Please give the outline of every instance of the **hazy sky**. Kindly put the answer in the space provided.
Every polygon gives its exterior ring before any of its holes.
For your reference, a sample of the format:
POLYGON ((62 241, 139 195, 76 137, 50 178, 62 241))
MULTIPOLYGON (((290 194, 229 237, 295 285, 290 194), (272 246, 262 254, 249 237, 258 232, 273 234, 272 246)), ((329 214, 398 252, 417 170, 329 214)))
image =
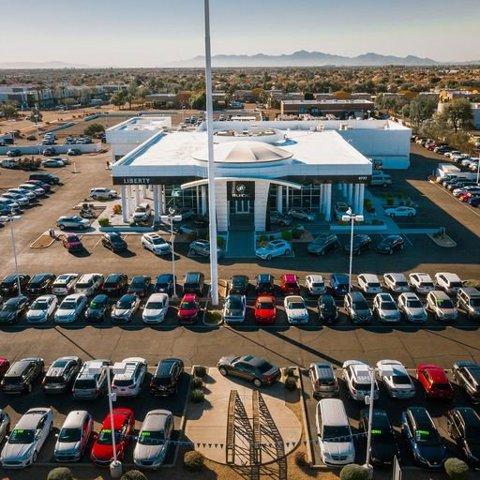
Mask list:
MULTIPOLYGON (((211 0, 212 53, 245 54, 265 53, 270 54, 288 53, 302 49, 352 56, 371 51, 378 53, 404 56, 410 54, 442 60, 480 60, 480 0, 211 0)), ((0 31, 0 62, 27 61, 41 62, 54 60, 98 66, 161 66, 173 61, 187 59, 203 53, 203 0, 0 0, 2 19, 0 31)))

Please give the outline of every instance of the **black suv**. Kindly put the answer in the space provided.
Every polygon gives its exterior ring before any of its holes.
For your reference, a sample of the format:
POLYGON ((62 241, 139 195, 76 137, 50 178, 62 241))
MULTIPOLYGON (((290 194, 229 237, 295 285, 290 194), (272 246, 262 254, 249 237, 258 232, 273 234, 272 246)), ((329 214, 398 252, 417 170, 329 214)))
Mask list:
POLYGON ((274 276, 270 274, 262 273, 256 276, 255 289, 257 295, 262 294, 273 294, 275 289, 274 280, 274 276))
POLYGON ((115 252, 122 252, 127 250, 128 246, 126 242, 119 233, 115 232, 110 233, 105 233, 102 237, 101 241, 103 246, 115 252))
POLYGON ((160 361, 152 377, 150 384, 150 391, 153 395, 160 396, 167 396, 177 392, 179 382, 184 370, 184 364, 182 360, 177 358, 168 358, 160 361))
POLYGON ((63 393, 72 386, 75 379, 78 374, 83 363, 79 357, 75 356, 68 356, 66 357, 62 357, 54 361, 48 370, 42 382, 43 389, 46 393, 50 394, 63 393))
POLYGON ((319 320, 323 322, 330 323, 334 322, 338 317, 338 309, 335 302, 334 297, 328 294, 324 294, 319 297, 318 302, 318 312, 319 320))
POLYGON ((472 407, 456 407, 449 411, 447 415, 447 427, 450 435, 470 463, 477 467, 480 466, 480 417, 472 407))
MULTIPOLYGON (((18 290, 17 275, 15 274, 12 274, 5 276, 0 284, 0 293, 7 296, 14 295, 18 294, 18 290)), ((19 278, 20 285, 22 290, 24 289, 30 280, 30 275, 19 274, 18 278, 19 278)))
POLYGON ((401 235, 389 235, 380 241, 376 248, 377 253, 392 254, 398 251, 403 250, 405 242, 401 235))
MULTIPOLYGON (((352 251, 354 255, 359 255, 370 248, 372 240, 369 235, 363 234, 354 235, 353 240, 352 251)), ((344 250, 348 255, 350 252, 350 242, 346 242, 344 246, 344 250)))
POLYGON ((34 382, 44 373, 44 359, 37 357, 30 357, 17 361, 10 366, 1 383, 1 387, 4 393, 11 394, 24 393, 28 393, 32 391, 34 382))
POLYGON ((28 306, 29 302, 27 297, 23 295, 18 296, 10 298, 1 306, 0 311, 0 324, 12 324, 19 319, 21 315, 25 312, 28 306))
POLYGON ((29 180, 37 180, 41 181, 50 185, 57 185, 61 182, 60 181, 59 177, 53 174, 49 173, 34 173, 29 176, 29 180))
POLYGON ((480 365, 472 361, 467 360, 463 361, 458 361, 453 364, 453 374, 456 381, 460 388, 469 396, 473 403, 480 403, 480 365))
POLYGON ((119 296, 125 292, 128 284, 128 279, 127 275, 118 273, 112 273, 107 276, 102 287, 102 291, 108 294, 115 296, 119 296))
POLYGON ((173 274, 168 273, 166 274, 161 274, 157 276, 154 289, 158 293, 165 293, 170 296, 174 294, 174 286, 177 280, 173 274))
POLYGON ((248 290, 249 282, 249 278, 245 275, 233 275, 230 280, 229 285, 229 293, 235 294, 246 295, 248 290))
POLYGON ((202 296, 204 289, 204 274, 199 272, 189 272, 185 274, 184 280, 183 291, 185 293, 195 293, 200 296, 202 296))
POLYGON ((319 255, 324 255, 330 251, 337 249, 342 246, 338 238, 335 234, 329 234, 327 235, 323 234, 316 237, 312 242, 307 245, 307 251, 312 254, 319 255))
POLYGON ((51 287, 56 277, 53 273, 47 273, 39 273, 32 276, 25 289, 32 295, 48 293, 51 289, 51 287))

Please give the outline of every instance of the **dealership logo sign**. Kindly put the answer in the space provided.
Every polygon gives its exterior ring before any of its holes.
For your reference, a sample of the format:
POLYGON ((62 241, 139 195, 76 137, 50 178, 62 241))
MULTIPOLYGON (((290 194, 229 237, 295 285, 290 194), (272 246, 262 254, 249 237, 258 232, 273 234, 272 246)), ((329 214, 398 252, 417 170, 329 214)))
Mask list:
POLYGON ((151 178, 147 177, 125 177, 127 178, 123 178, 123 183, 126 185, 147 185, 151 184, 151 178))

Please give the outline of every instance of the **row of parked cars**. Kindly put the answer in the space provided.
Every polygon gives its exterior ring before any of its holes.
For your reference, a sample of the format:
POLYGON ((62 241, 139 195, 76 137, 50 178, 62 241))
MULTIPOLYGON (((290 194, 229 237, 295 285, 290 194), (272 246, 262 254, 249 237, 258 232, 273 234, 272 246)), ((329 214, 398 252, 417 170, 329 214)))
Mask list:
POLYGON ((412 139, 416 143, 424 147, 429 150, 442 155, 458 164, 461 164, 463 160, 469 160, 469 162, 465 162, 465 166, 472 171, 476 171, 478 167, 479 157, 471 157, 471 155, 460 151, 450 146, 446 143, 439 143, 431 139, 427 139, 417 136, 413 136, 412 139))
MULTIPOLYGON (((134 435, 135 416, 133 410, 126 408, 114 408, 113 413, 113 429, 110 415, 106 415, 99 432, 94 432, 93 417, 85 410, 74 410, 68 414, 57 436, 53 457, 57 462, 78 462, 90 448, 89 454, 92 461, 99 465, 107 465, 113 460, 112 431, 115 430, 115 442, 118 458, 122 460, 128 443, 135 438, 134 462, 137 467, 152 469, 160 467, 165 458, 174 428, 174 418, 172 412, 167 410, 154 410, 147 413, 138 435, 134 435)), ((40 381, 43 391, 49 395, 71 392, 75 400, 94 400, 106 395, 108 389, 107 382, 111 376, 111 388, 117 397, 138 397, 145 383, 148 366, 144 358, 132 357, 113 364, 108 360, 90 360, 85 362, 77 356, 67 356, 56 359, 46 371, 43 359, 36 357, 25 358, 10 364, 6 358, 0 358, 1 389, 6 394, 22 394, 31 392, 36 382, 40 381)), ((10 420, 6 412, 0 410, 0 441, 6 438, 0 457, 0 462, 4 468, 19 469, 35 463, 39 452, 53 428, 53 411, 49 408, 32 408, 25 413, 10 432, 10 420)), ((177 358, 167 358, 158 362, 149 382, 149 391, 152 395, 164 397, 176 394, 184 372, 184 362, 177 358)))
POLYGON ((453 196, 464 202, 468 203, 475 207, 480 207, 480 185, 477 181, 477 179, 470 176, 464 176, 457 173, 449 173, 440 178, 437 178, 437 182, 448 190, 452 192, 453 196))

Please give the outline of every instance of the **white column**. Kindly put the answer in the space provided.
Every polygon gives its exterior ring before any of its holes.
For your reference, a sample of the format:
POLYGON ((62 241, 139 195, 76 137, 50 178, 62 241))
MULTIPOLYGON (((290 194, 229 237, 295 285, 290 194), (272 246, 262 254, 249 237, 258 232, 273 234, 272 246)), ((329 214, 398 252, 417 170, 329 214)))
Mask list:
POLYGON ((154 184, 153 189, 153 198, 154 218, 154 222, 159 222, 161 213, 160 210, 160 197, 159 192, 160 186, 154 184))
POLYGON ((197 185, 196 190, 196 206, 197 214, 201 214, 200 196, 199 188, 197 185))
POLYGON ((360 184, 359 187, 359 199, 358 212, 356 212, 360 215, 363 215, 364 205, 364 200, 365 186, 364 184, 360 184))
POLYGON ((282 185, 277 185, 276 187, 277 191, 276 202, 276 208, 279 213, 282 213, 283 211, 283 189, 282 185))
POLYGON ((359 204, 360 186, 359 184, 355 184, 354 187, 353 213, 358 214, 359 208, 359 204))
POLYGON ((223 232, 228 231, 229 211, 229 207, 227 199, 227 183, 224 181, 216 181, 216 187, 215 191, 217 226, 218 232, 223 232))
POLYGON ((347 185, 348 184, 344 183, 342 185, 342 193, 344 198, 347 198, 347 185))
POLYGON ((133 188, 131 185, 127 187, 127 216, 130 217, 134 208, 133 201, 133 188))
POLYGON ((254 219, 255 231, 265 231, 267 208, 267 203, 269 188, 269 181, 255 181, 255 190, 254 213, 254 219))
POLYGON ((331 200, 332 188, 332 184, 327 184, 326 187, 326 209, 325 218, 326 222, 331 220, 331 200))
POLYGON ((123 222, 127 223, 128 221, 128 203, 127 192, 127 188, 124 184, 121 187, 121 198, 122 216, 123 222))
POLYGON ((323 198, 323 188, 324 188, 323 184, 321 184, 319 190, 319 213, 322 214, 323 212, 324 205, 323 198))
POLYGON ((206 187, 207 186, 203 185, 201 187, 201 211, 202 215, 206 215, 207 211, 207 192, 206 187))
POLYGON ((160 185, 160 199, 159 206, 160 214, 162 215, 167 213, 166 202, 166 189, 165 185, 160 185))
POLYGON ((348 202, 352 207, 353 201, 353 184, 349 183, 347 188, 348 188, 348 202))

